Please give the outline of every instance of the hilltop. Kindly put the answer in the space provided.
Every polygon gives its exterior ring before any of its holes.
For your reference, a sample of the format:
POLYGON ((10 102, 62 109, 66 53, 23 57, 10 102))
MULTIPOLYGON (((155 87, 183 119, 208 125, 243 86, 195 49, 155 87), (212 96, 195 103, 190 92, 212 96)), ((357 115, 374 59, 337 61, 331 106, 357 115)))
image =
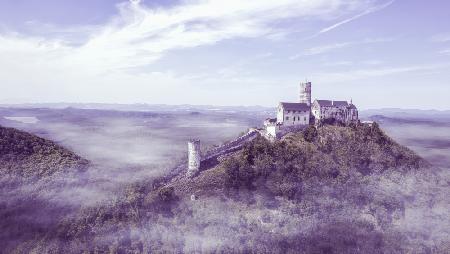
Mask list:
POLYGON ((314 177, 320 179, 330 179, 337 182, 347 180, 350 171, 355 171, 364 176, 391 170, 403 172, 429 167, 429 163, 409 149, 398 144, 384 133, 375 122, 374 126, 355 124, 346 127, 326 125, 316 128, 311 126, 305 130, 291 133, 272 143, 265 138, 260 137, 246 144, 243 149, 225 158, 221 158, 221 163, 213 168, 202 172, 199 176, 194 178, 180 177, 168 185, 174 188, 175 194, 183 196, 190 194, 202 195, 216 191, 244 189, 253 190, 262 188, 276 195, 293 198, 298 194, 300 184, 314 177))
POLYGON ((60 171, 85 170, 89 162, 71 151, 49 140, 44 139, 29 133, 12 128, 7 128, 0 126, 0 175, 12 175, 22 177, 28 179, 40 178, 48 176, 60 171))
MULTIPOLYGON (((400 228, 406 212, 413 206, 423 206, 422 201, 429 198, 415 197, 414 186, 443 186, 432 172, 429 163, 410 150, 398 144, 390 138, 375 124, 371 126, 356 124, 348 127, 324 126, 291 133, 272 143, 261 137, 250 141, 240 150, 219 159, 219 163, 211 168, 206 168, 194 177, 187 177, 184 172, 168 181, 141 182, 130 185, 123 194, 100 206, 82 210, 78 215, 61 222, 55 230, 47 232, 41 242, 47 242, 47 246, 31 241, 20 246, 20 250, 51 251, 69 250, 77 252, 94 248, 101 252, 210 252, 236 252, 285 253, 294 250, 298 253, 346 252, 350 250, 367 253, 400 253, 416 250, 427 250, 423 243, 427 236, 400 228)), ((443 251, 445 239, 435 244, 443 251)))

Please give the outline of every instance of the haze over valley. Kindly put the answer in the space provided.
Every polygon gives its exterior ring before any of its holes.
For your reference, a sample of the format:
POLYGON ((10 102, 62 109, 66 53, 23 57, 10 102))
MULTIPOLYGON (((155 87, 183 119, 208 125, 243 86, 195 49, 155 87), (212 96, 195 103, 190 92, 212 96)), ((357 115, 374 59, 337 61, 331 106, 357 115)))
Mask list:
MULTIPOLYGON (((18 246, 24 250, 35 249, 37 245, 30 240, 37 236, 43 237, 40 231, 51 232, 61 227, 61 221, 70 220, 84 215, 87 209, 105 209, 115 202, 123 203, 126 194, 133 185, 149 188, 181 163, 186 163, 187 141, 192 137, 200 138, 205 151, 237 137, 248 128, 261 125, 260 119, 271 116, 272 108, 261 108, 254 110, 238 111, 227 108, 204 109, 193 106, 189 109, 174 108, 163 111, 131 111, 66 108, 59 109, 39 108, 0 108, 0 125, 20 129, 51 140, 89 160, 90 164, 87 170, 66 172, 62 171, 36 181, 24 180, 13 176, 2 175, 2 214, 6 216, 3 225, 7 230, 1 237, 2 245, 11 248, 18 246), (12 225, 11 221, 21 221, 12 225)), ((401 247, 446 250, 445 241, 449 226, 443 220, 443 213, 449 208, 445 198, 448 193, 449 176, 448 171, 450 146, 448 140, 450 113, 443 112, 408 111, 407 115, 401 110, 378 110, 362 112, 363 119, 377 120, 384 131, 401 144, 412 149, 439 169, 421 173, 416 176, 407 174, 409 187, 392 187, 393 175, 370 175, 368 187, 346 187, 348 192, 365 190, 366 195, 381 195, 373 193, 374 183, 386 195, 401 203, 408 212, 402 227, 395 226, 407 241, 396 247, 388 244, 390 237, 381 229, 386 251, 401 247), (409 197, 408 188, 414 188, 415 198, 409 197), (410 245, 410 241, 419 241, 421 245, 410 245), (420 180, 423 174, 430 178, 420 180), (418 238, 413 234, 420 234, 424 237, 418 238), (434 202, 427 205, 422 202, 434 202)), ((195 250, 209 251, 220 246, 236 250, 232 243, 223 240, 229 230, 226 221, 234 220, 238 209, 249 210, 245 214, 269 219, 260 226, 276 218, 291 221, 277 226, 270 224, 276 232, 302 223, 302 230, 319 226, 318 221, 302 219, 296 215, 267 215, 274 211, 267 202, 273 199, 257 193, 247 194, 242 189, 240 200, 230 200, 208 195, 201 195, 198 201, 178 201, 178 205, 168 210, 175 214, 147 225, 142 224, 143 233, 137 233, 135 241, 143 243, 147 241, 151 244, 156 238, 140 238, 139 234, 152 234, 152 228, 176 238, 168 241, 164 240, 159 247, 180 249, 189 252, 195 250), (172 216, 186 219, 191 218, 179 209, 201 212, 195 202, 212 209, 213 213, 202 215, 193 221, 182 223, 172 221, 172 216), (214 228, 182 229, 188 223, 192 226, 201 220, 209 223, 223 217, 214 228), (223 230, 216 240, 206 237, 208 230, 223 230), (259 200, 252 204, 244 201, 251 196, 259 200), (191 245, 195 238, 199 245, 191 245)), ((340 240, 331 238, 322 239, 318 238, 309 242, 306 246, 322 240, 326 246, 340 240)), ((374 243, 368 240, 359 239, 358 248, 369 248, 374 243)), ((57 249, 68 245, 46 238, 46 242, 57 249)), ((329 214, 332 220, 341 220, 347 208, 333 215, 329 214)), ((316 190, 324 197, 330 195, 324 186, 316 190)), ((290 206, 287 200, 278 200, 278 207, 290 206)), ((113 238, 123 239, 124 235, 111 232, 113 238)), ((313 194, 313 188, 303 194, 304 199, 313 194)), ((117 244, 118 248, 133 249, 130 245, 117 244)), ((345 202, 358 202, 352 197, 347 197, 345 202)), ((53 247, 38 247, 49 252, 53 247)), ((234 234, 248 234, 238 229, 234 234)), ((123 223, 135 224, 124 219, 123 223)), ((323 205, 309 204, 317 208, 323 205)), ((347 219, 358 215, 347 215, 347 219)), ((93 244, 101 246, 95 239, 93 244)))
POLYGON ((444 0, 252 0, 0 0, 0 254, 18 253, 107 253, 116 254, 159 253, 182 253, 419 254, 450 254, 450 14, 450 1, 444 0))

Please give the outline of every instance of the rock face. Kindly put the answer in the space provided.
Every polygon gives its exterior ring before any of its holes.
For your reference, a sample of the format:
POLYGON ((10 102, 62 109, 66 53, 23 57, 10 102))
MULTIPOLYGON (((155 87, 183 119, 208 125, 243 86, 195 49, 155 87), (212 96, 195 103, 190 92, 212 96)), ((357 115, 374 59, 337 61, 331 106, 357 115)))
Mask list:
POLYGON ((0 127, 0 175, 9 174, 26 178, 37 178, 49 176, 58 171, 67 170, 85 170, 89 162, 72 152, 58 145, 53 142, 25 132, 12 128, 0 127))

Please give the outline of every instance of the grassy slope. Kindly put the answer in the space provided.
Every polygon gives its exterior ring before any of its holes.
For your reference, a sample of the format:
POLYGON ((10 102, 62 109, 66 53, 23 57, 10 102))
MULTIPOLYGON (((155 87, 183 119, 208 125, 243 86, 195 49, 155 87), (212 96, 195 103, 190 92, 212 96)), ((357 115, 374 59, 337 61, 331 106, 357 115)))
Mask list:
POLYGON ((0 126, 0 174, 10 174, 27 178, 31 178, 35 177, 39 178, 51 175, 56 172, 63 170, 78 169, 85 169, 88 163, 85 159, 58 145, 53 142, 19 130, 11 128, 5 128, 0 126))

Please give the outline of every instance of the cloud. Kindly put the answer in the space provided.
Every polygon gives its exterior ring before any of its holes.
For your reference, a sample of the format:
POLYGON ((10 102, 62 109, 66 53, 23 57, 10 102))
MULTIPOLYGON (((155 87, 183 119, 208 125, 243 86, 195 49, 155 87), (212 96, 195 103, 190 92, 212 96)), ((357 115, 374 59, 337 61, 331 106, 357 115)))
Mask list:
POLYGON ((434 35, 431 39, 432 42, 442 43, 445 42, 449 42, 450 40, 450 34, 436 34, 438 35, 434 35))
POLYGON ((309 48, 305 50, 304 51, 303 53, 294 55, 289 58, 291 60, 295 60, 302 57, 303 56, 309 56, 321 54, 337 49, 339 49, 347 47, 353 44, 354 43, 349 42, 345 42, 343 43, 338 43, 327 45, 309 48))
POLYGON ((118 14, 105 24, 79 28, 75 27, 64 28, 62 32, 54 31, 59 27, 51 25, 52 33, 32 36, 15 33, 0 33, 0 65, 2 69, 0 78, 6 87, 2 92, 2 99, 21 98, 40 98, 45 101, 64 100, 68 97, 99 101, 118 100, 114 97, 129 98, 135 96, 127 86, 133 85, 134 91, 139 91, 139 95, 146 94, 152 98, 163 98, 157 95, 168 94, 177 86, 189 83, 167 69, 168 76, 154 75, 149 66, 171 51, 216 44, 222 41, 239 38, 279 39, 287 34, 286 27, 280 26, 279 21, 290 19, 321 19, 354 12, 373 7, 373 1, 349 1, 337 0, 332 3, 324 0, 312 1, 284 0, 275 1, 269 0, 252 1, 228 0, 203 0, 189 2, 185 1, 169 8, 148 8, 139 1, 127 1, 118 5, 118 14), (130 75, 130 69, 138 67, 144 69, 143 73, 130 75), (153 86, 159 90, 150 92, 153 86))
POLYGON ((441 54, 446 55, 450 55, 450 49, 445 49, 438 52, 441 54))
POLYGON ((355 63, 351 61, 340 61, 330 62, 328 61, 323 65, 328 66, 350 66, 355 63))
POLYGON ((309 56, 322 54, 339 49, 350 47, 358 45, 388 42, 395 40, 392 38, 377 38, 375 39, 367 39, 360 41, 356 41, 344 42, 326 45, 318 46, 306 49, 303 53, 295 55, 290 57, 290 60, 294 60, 302 57, 303 56, 309 56))
POLYGON ((354 1, 338 1, 332 5, 324 1, 310 1, 284 0, 277 1, 263 0, 256 2, 244 2, 236 0, 223 1, 213 0, 188 3, 167 9, 149 9, 136 0, 132 0, 118 5, 119 15, 103 26, 94 27, 91 31, 88 40, 78 47, 74 47, 64 38, 55 39, 33 38, 22 36, 0 36, 0 49, 11 52, 33 52, 58 51, 60 60, 65 60, 72 63, 86 64, 90 67, 98 66, 106 69, 134 67, 150 63, 156 60, 169 50, 195 47, 204 45, 213 44, 223 40, 239 37, 264 37, 277 36, 281 31, 272 22, 287 18, 298 17, 318 17, 344 11, 349 8, 365 8, 368 4, 358 4, 354 1))
POLYGON ((278 36, 282 31, 271 23, 283 19, 297 17, 321 16, 340 11, 350 5, 356 5, 351 1, 349 5, 340 1, 335 5, 326 4, 326 1, 302 2, 295 0, 286 0, 276 1, 264 0, 256 2, 244 2, 236 0, 223 1, 215 0, 209 0, 190 4, 186 4, 169 9, 161 10, 148 9, 137 2, 130 4, 121 4, 120 9, 121 15, 113 22, 102 29, 81 48, 80 53, 84 56, 97 55, 98 62, 103 64, 111 63, 112 67, 132 67, 141 65, 158 60, 165 52, 175 49, 181 49, 213 44, 227 39, 238 38, 265 37, 269 38, 278 36))
POLYGON ((335 72, 319 73, 315 75, 317 82, 328 82, 330 83, 335 82, 345 82, 370 78, 383 76, 392 75, 403 73, 418 72, 424 72, 435 71, 445 69, 449 69, 450 67, 449 62, 444 64, 438 64, 418 65, 398 67, 385 67, 365 69, 359 69, 341 72, 335 72))
POLYGON ((346 66, 346 67, 354 65, 371 65, 369 66, 379 65, 383 63, 383 61, 374 59, 373 60, 357 61, 338 61, 332 62, 328 61, 323 65, 328 66, 346 66))
POLYGON ((363 12, 354 16, 334 24, 319 31, 319 34, 325 33, 337 28, 343 25, 360 18, 367 15, 381 10, 391 5, 394 1, 394 0, 391 1, 386 3, 378 6, 374 6, 367 9, 363 12))

